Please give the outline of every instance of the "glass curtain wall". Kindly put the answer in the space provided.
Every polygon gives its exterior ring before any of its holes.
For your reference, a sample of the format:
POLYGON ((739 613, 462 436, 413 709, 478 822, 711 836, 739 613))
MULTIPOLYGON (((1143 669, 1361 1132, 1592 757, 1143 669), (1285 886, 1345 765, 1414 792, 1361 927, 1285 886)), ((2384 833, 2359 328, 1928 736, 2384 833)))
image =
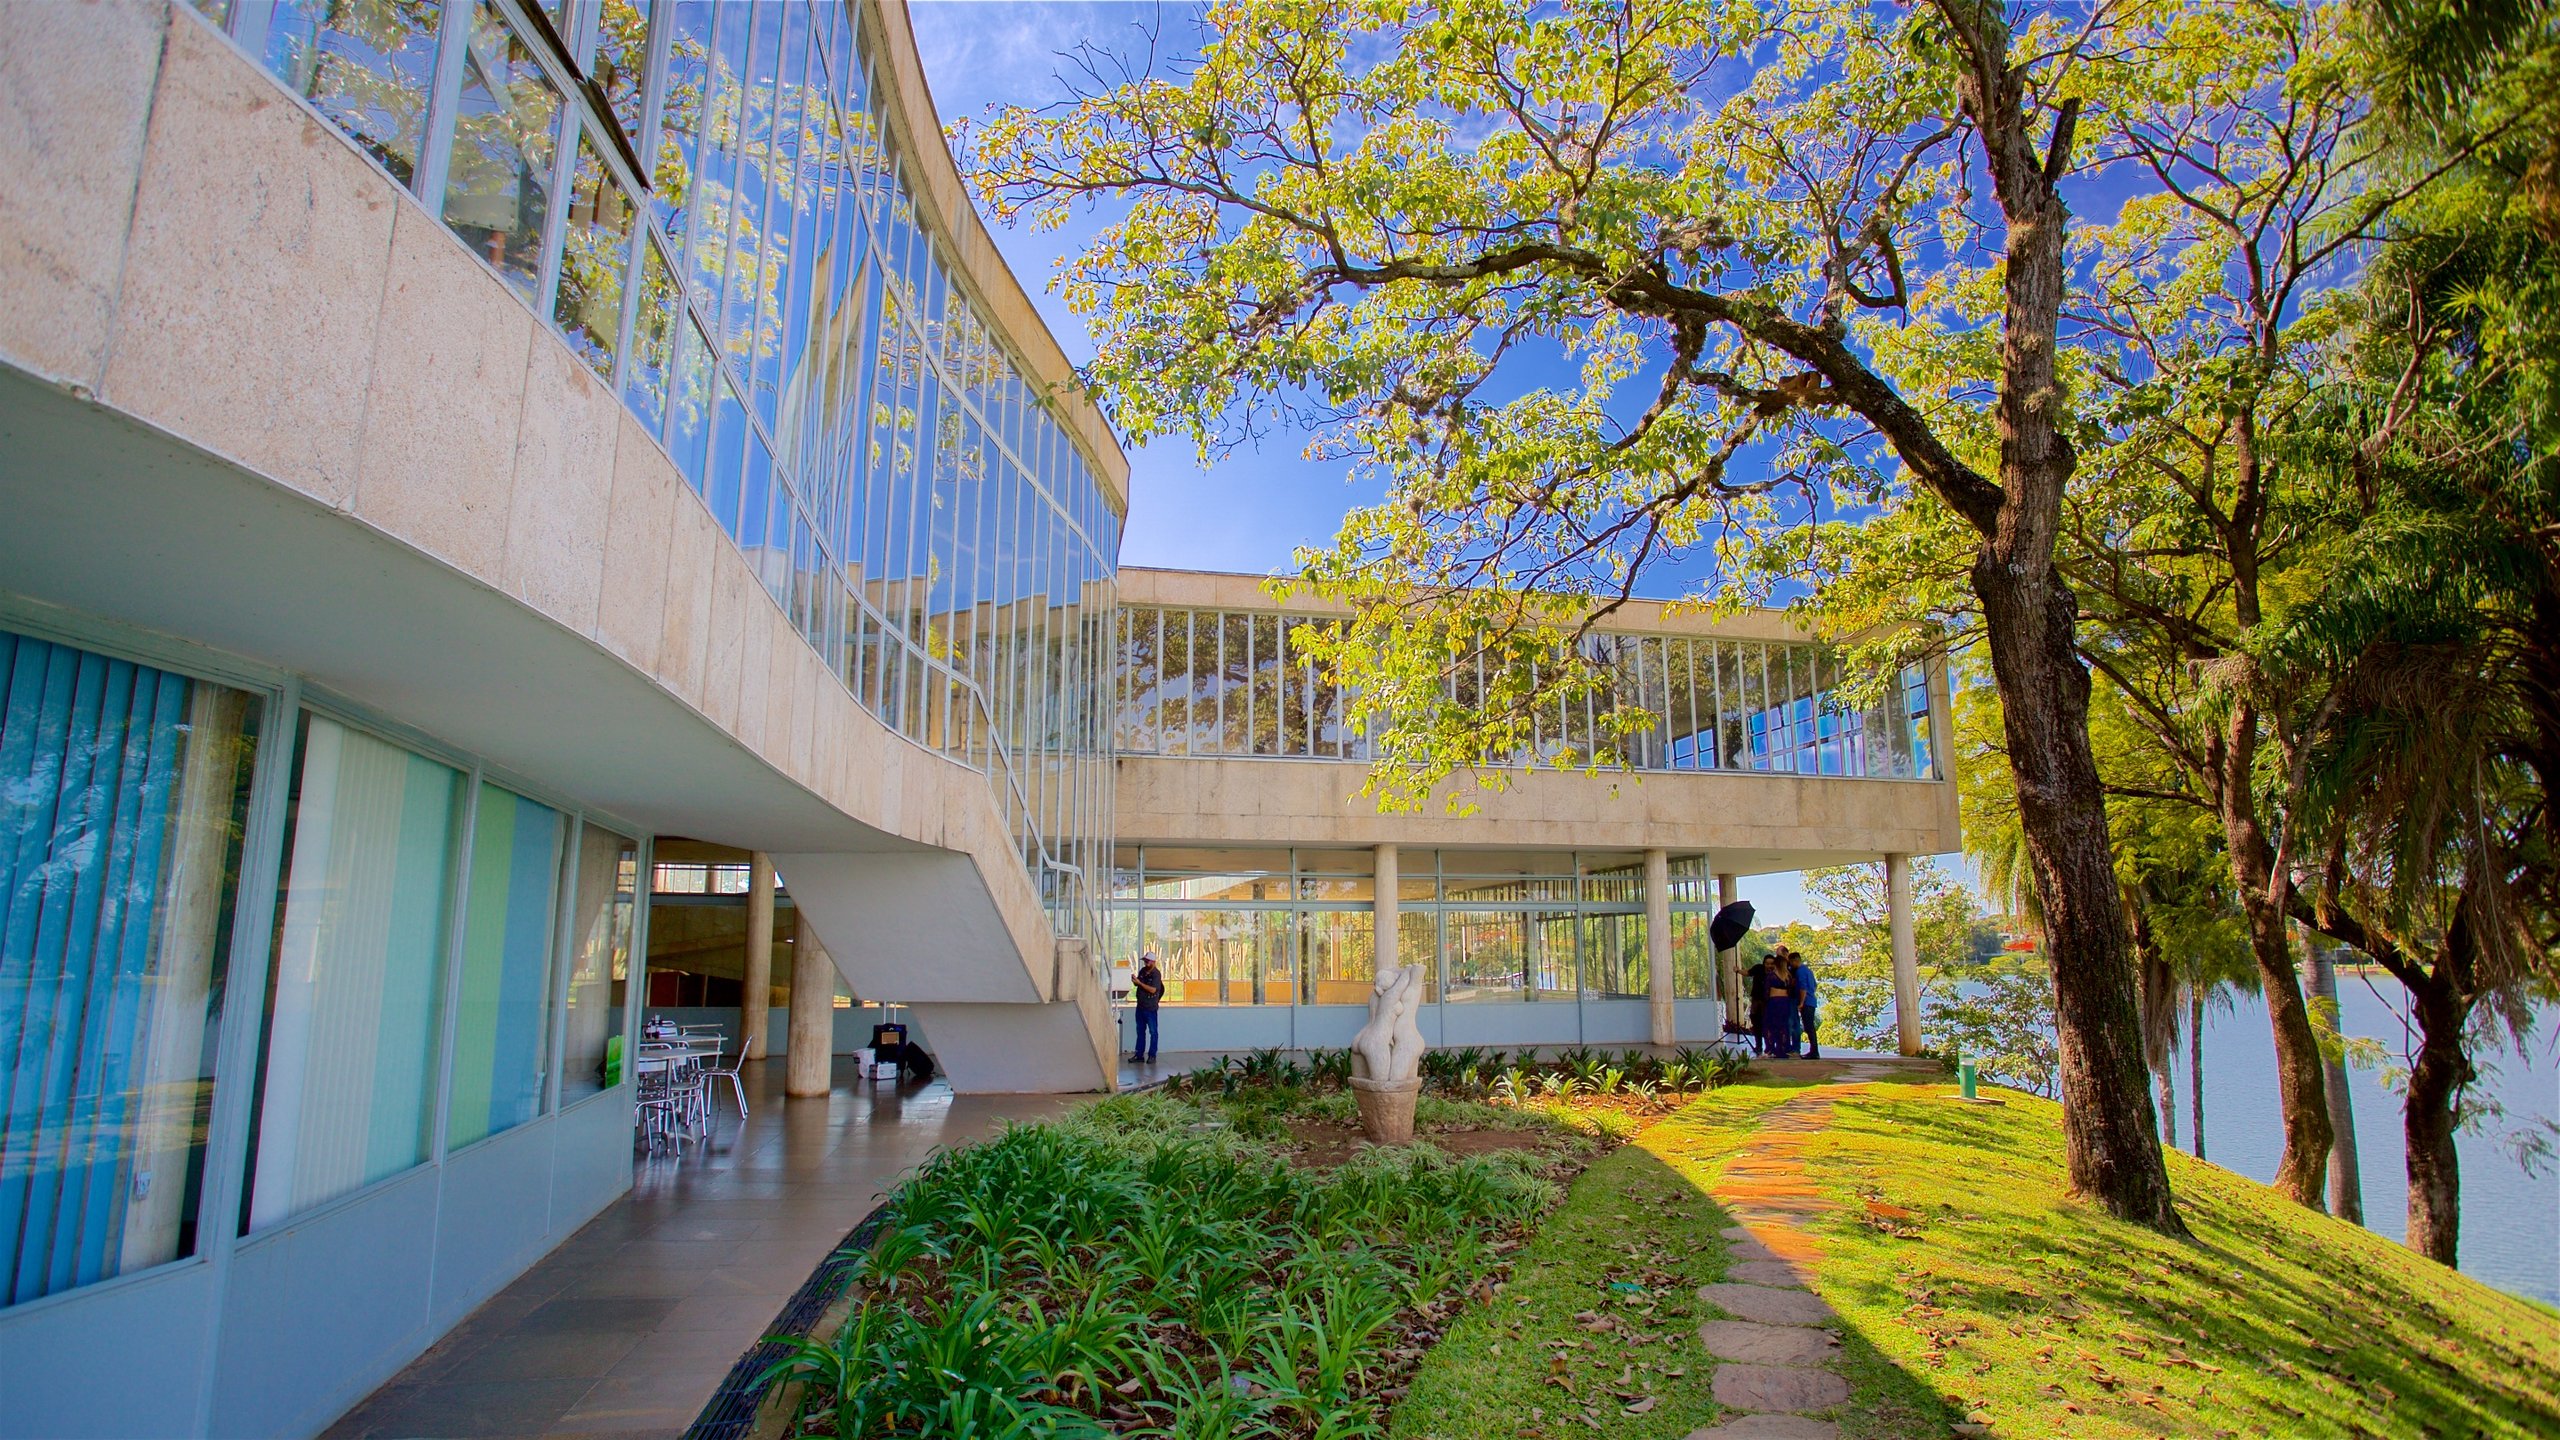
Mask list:
POLYGON ((873 37, 839 3, 670 0, 233 0, 206 12, 437 215, 540 314, 661 442, 780 606, 861 704, 905 737, 983 771, 1060 932, 1083 933, 1098 922, 1110 834, 1109 708, 1119 510, 1087 454, 950 261, 950 241, 914 202, 915 166, 886 125, 873 37))
MULTIPOLYGON (((1166 1003, 1180 1005, 1365 1004, 1374 974, 1374 885, 1369 852, 1333 850, 1215 850, 1130 846, 1114 872, 1108 950, 1115 961, 1152 950, 1168 977, 1166 1003)), ((1459 1003, 1565 1003, 1646 997, 1650 975, 1641 858, 1624 854, 1405 850, 1399 855, 1398 950, 1402 963, 1426 965, 1427 1001, 1459 1003)), ((1706 929, 1714 911, 1713 880, 1698 857, 1673 858, 1671 892, 1675 995, 1704 999, 1716 994, 1706 929)))
MULTIPOLYGON (((1930 743, 1927 672, 1908 666, 1877 705, 1851 710, 1835 697, 1842 678, 1835 652, 1816 644, 1721 640, 1663 635, 1603 634, 1586 638, 1584 651, 1605 677, 1596 694, 1559 703, 1537 746, 1540 757, 1590 752, 1602 732, 1598 718, 1626 705, 1649 721, 1619 742, 1629 768, 1666 771, 1753 770, 1849 777, 1937 778, 1930 743)), ((1301 653, 1287 633, 1296 618, 1274 614, 1132 607, 1119 611, 1113 741, 1119 753, 1181 756, 1265 756, 1366 761, 1370 742, 1347 725, 1344 694, 1301 653)), ((1453 680, 1453 694, 1463 697, 1474 688, 1453 680)))
POLYGON ((0 630, 0 1305, 19 1303, 193 1254, 214 1085, 236 1083, 216 1052, 243 830, 263 711, 258 698, 229 687, 0 630))
POLYGON ((196 1254, 215 1085, 252 1091, 247 1187, 233 1220, 244 1232, 269 1228, 618 1082, 609 1060, 622 1029, 635 942, 637 842, 342 720, 306 710, 272 739, 260 694, 0 629, 0 1307, 27 1301, 196 1254), (256 770, 289 764, 266 987, 237 997, 228 970, 256 770), (257 1009, 258 1037, 237 1056, 218 1053, 225 1000, 257 1009))
POLYGON ((244 1231, 260 1231, 614 1084, 611 1039, 621 1035, 636 921, 637 843, 557 808, 326 715, 302 715, 286 816, 285 859, 263 1018, 244 1231))

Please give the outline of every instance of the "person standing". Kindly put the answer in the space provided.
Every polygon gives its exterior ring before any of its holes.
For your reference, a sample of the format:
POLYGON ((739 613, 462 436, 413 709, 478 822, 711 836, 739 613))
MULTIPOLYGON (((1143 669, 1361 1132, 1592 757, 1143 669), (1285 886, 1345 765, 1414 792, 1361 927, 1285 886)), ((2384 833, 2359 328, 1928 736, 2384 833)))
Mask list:
POLYGON ((1142 954, 1140 967, 1133 981, 1135 1013, 1135 1039, 1131 1061, 1150 1065, 1156 1061, 1160 1037, 1159 1007, 1166 988, 1164 979, 1154 954, 1142 954))
POLYGON ((1819 1059, 1818 1026, 1818 986, 1815 974, 1807 959, 1792 952, 1792 985, 1796 999, 1797 1028, 1802 1040, 1806 1058, 1819 1059))
POLYGON ((1793 1058, 1795 1051, 1796 997, 1793 985, 1793 953, 1782 947, 1770 953, 1764 963, 1766 978, 1766 1000, 1764 1010, 1764 1053, 1776 1058, 1793 1058))
POLYGON ((1765 957, 1762 962, 1752 965, 1749 972, 1749 1002, 1748 1018, 1753 1049, 1764 1055, 1770 1054, 1768 1042, 1768 994, 1770 983, 1770 970, 1765 957))

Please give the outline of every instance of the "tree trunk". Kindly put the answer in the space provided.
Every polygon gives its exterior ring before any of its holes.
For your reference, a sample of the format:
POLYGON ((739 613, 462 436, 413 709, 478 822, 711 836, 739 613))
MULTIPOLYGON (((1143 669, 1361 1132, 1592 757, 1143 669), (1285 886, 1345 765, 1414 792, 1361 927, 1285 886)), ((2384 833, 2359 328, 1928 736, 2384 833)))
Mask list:
POLYGON ((1973 584, 1982 601, 2026 842, 2046 927, 2046 946, 2054 977, 2065 1146, 2071 1187, 2120 1218, 2180 1236, 2186 1232, 2173 1207, 2146 1072, 2125 919, 2112 871, 2103 800, 2086 724, 2089 679, 2073 648, 2074 605, 2051 566, 2005 561, 1995 539, 1973 567, 1973 584))
POLYGON ((2053 564, 2064 496, 2077 461, 2066 428, 2070 402, 2056 363, 2070 213, 2057 186, 2069 163, 2080 101, 2060 105, 2048 132, 2008 54, 2013 38, 2001 7, 1942 2, 1938 9, 1965 60, 1956 78, 1960 101, 1977 123, 2005 226, 1999 394, 1996 409, 1999 491, 1996 512, 1965 511, 1983 539, 1970 573, 2003 710, 2021 824, 2043 916, 2054 985, 2064 1139, 2070 1186, 2117 1217, 2181 1237, 2187 1233, 2173 1206, 2146 1074, 2123 908, 2113 873, 2102 790, 2087 731, 2089 677, 2076 649, 2077 605, 2053 564))
POLYGON ((2171 1150, 2177 1147, 2173 1049, 2178 1025, 2175 976, 2150 926, 2147 911, 2135 886, 2123 887, 2131 942, 2138 971, 2137 995, 2145 1063, 2156 1079, 2163 1146, 2171 1150))
POLYGON ((2204 994, 2201 986, 2191 983, 2189 987, 2189 1094, 2192 1152, 2200 1161, 2206 1158, 2202 1075, 2204 1052, 2202 1030, 2205 1015, 2204 994))
POLYGON ((2440 981, 2424 989, 2410 988, 2420 1034, 2420 1048, 2409 1077, 2405 1099, 2404 1128, 2408 1182, 2407 1246, 2449 1267, 2457 1263, 2459 1227, 2460 1165, 2455 1143, 2456 1102, 2461 1088, 2474 1077, 2461 1040, 2466 1016, 2446 985, 2440 981))
MULTIPOLYGON (((2323 1046, 2323 1074, 2333 1139, 2329 1171, 2329 1205, 2332 1215, 2362 1226, 2360 1164, 2353 1121, 2352 1102, 2343 1050, 2323 1046)), ((2317 940, 2305 934, 2312 997, 2323 1006, 2334 1039, 2344 1037, 2333 962, 2317 940)))
POLYGON ((2259 723, 2253 705, 2234 704, 2220 747, 2217 791, 2231 864, 2253 956, 2267 1003, 2273 1040, 2283 1148, 2272 1184, 2289 1198, 2316 1211, 2325 1208, 2324 1183, 2333 1136, 2323 1062, 2301 986, 2292 943, 2290 917, 2268 893, 2276 856, 2258 819, 2254 786, 2259 723))

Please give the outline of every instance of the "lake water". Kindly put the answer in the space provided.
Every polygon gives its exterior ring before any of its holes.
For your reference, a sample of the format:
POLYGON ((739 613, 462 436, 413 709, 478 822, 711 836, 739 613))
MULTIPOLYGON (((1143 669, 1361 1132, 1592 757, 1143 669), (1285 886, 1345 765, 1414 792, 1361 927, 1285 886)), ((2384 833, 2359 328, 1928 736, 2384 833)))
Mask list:
MULTIPOLYGON (((2523 1058, 2505 1046, 2491 1059, 2498 1071, 2485 1087, 2509 1112, 2460 1137, 2462 1207, 2459 1269, 2487 1284, 2560 1305, 2560 1173, 2529 1174, 2499 1137, 2529 1117, 2560 1118, 2560 1056, 2554 1053, 2560 1016, 2545 1014, 2523 1058)), ((2261 1181, 2272 1180, 2281 1146, 2272 1040, 2262 999, 2241 994, 2230 1011, 2208 1010, 2204 1031, 2205 1158, 2261 1181)), ((2349 1069, 2366 1225, 2397 1242, 2406 1236, 2406 1177, 2399 1097, 2384 1089, 2378 1071, 2349 1069)), ((2342 1028, 2351 1035, 2379 1040, 2394 1054, 2402 1053, 2404 995, 2394 982, 2345 974, 2338 977, 2342 1028)), ((2184 1036, 2177 1066, 2180 1148, 2191 1152, 2184 1036)))

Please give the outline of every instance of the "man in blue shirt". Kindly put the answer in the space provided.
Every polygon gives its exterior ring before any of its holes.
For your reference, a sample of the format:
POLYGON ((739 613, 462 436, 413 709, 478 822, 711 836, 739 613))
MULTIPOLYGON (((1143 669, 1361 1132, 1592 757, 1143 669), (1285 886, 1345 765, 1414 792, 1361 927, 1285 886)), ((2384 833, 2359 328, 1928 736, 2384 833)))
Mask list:
POLYGON ((1142 955, 1140 968, 1134 978, 1135 1036, 1131 1061, 1151 1064, 1156 1060, 1160 1033, 1159 1006, 1166 989, 1164 978, 1152 952, 1142 955))

